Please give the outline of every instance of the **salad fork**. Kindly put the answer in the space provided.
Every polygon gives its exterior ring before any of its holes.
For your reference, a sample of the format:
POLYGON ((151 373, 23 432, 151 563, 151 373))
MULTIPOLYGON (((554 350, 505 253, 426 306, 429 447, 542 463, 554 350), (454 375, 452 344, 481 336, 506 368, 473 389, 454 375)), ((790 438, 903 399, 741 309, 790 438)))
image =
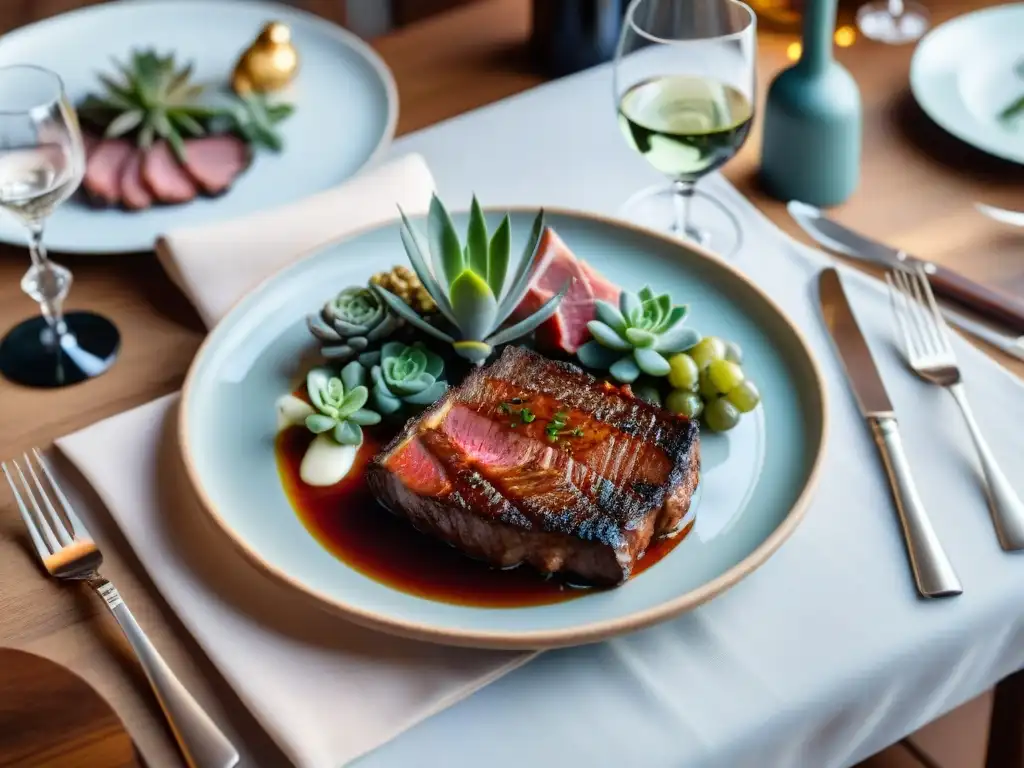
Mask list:
POLYGON ((187 762, 193 768, 231 768, 239 762, 238 751, 177 678, 139 626, 113 584, 99 574, 102 558, 100 551, 74 510, 37 449, 33 449, 31 458, 28 453, 23 455, 24 470, 17 460, 0 464, 39 558, 49 574, 57 579, 84 581, 102 597, 117 621, 140 662, 187 762), (64 522, 51 500, 51 491, 71 528, 64 522))
POLYGON ((987 494, 998 539, 1004 551, 1024 550, 1024 505, 998 464, 982 434, 969 404, 950 339, 950 333, 935 299, 925 272, 920 267, 888 272, 886 276, 896 321, 903 341, 904 352, 910 367, 923 381, 946 388, 959 406, 978 454, 986 483, 987 494))

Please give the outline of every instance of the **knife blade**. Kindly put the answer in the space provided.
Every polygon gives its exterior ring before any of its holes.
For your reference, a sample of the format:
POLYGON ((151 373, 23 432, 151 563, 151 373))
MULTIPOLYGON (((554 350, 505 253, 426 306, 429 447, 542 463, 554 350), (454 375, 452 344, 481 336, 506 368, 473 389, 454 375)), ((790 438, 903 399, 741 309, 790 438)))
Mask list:
POLYGON ((863 416, 869 424, 876 444, 881 454, 901 525, 911 568, 918 591, 923 597, 944 597, 962 594, 962 586, 940 542, 917 491, 902 444, 893 407, 867 343, 854 316, 837 271, 830 268, 821 272, 819 280, 820 303, 825 323, 832 337, 863 416))
POLYGON ((1018 227, 1024 227, 1024 212, 1009 210, 996 207, 981 203, 975 203, 976 209, 983 214, 996 221, 1018 227))
POLYGON ((982 317, 1000 324, 1019 334, 1024 334, 1024 302, 1006 294, 975 282, 946 267, 923 260, 862 235, 829 218, 819 208, 796 200, 787 203, 787 209, 792 217, 811 238, 828 249, 844 255, 869 261, 894 269, 904 268, 911 265, 921 265, 929 275, 929 279, 936 294, 970 309, 982 317))

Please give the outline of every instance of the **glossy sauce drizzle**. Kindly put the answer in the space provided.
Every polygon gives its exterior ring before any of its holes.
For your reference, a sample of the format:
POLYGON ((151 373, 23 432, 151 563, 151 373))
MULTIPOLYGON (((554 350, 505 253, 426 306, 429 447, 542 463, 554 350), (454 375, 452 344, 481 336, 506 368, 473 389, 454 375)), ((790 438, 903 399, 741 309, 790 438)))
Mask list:
MULTIPOLYGON (((555 577, 545 577, 527 566, 502 571, 469 558, 453 548, 431 538, 377 504, 365 480, 365 468, 370 459, 391 437, 368 430, 351 472, 337 485, 325 488, 308 486, 299 479, 299 466, 313 435, 299 426, 280 432, 276 444, 277 461, 284 488, 302 523, 325 548, 349 566, 390 587, 425 598, 443 602, 486 607, 518 607, 556 603, 582 596, 593 590, 572 586, 555 577)), ((689 528, 674 537, 654 542, 634 570, 634 578, 670 553, 689 533, 689 528)))

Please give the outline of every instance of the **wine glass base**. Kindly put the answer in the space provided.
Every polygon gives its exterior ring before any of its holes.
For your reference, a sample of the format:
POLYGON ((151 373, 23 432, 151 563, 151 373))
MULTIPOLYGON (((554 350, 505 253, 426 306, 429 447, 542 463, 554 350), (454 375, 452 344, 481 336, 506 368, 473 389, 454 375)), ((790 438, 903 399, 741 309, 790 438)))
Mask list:
POLYGON ((21 385, 43 388, 54 388, 72 385, 97 377, 108 370, 114 364, 120 345, 120 335, 116 327, 106 318, 87 312, 70 312, 64 319, 69 332, 57 340, 44 318, 36 317, 25 321, 11 329, 0 343, 0 372, 6 378, 21 385))
POLYGON ((619 216, 646 228, 673 235, 700 245, 726 258, 736 255, 742 245, 742 232, 735 216, 726 206, 713 196, 697 189, 690 200, 690 219, 692 230, 685 232, 676 227, 676 192, 672 186, 662 185, 641 190, 628 199, 619 210, 619 216))
POLYGON ((888 3, 883 0, 863 5, 859 8, 856 19, 858 28, 865 37, 874 41, 892 44, 908 43, 917 40, 929 29, 930 23, 928 11, 922 6, 913 2, 904 2, 902 15, 895 16, 891 13, 888 3))

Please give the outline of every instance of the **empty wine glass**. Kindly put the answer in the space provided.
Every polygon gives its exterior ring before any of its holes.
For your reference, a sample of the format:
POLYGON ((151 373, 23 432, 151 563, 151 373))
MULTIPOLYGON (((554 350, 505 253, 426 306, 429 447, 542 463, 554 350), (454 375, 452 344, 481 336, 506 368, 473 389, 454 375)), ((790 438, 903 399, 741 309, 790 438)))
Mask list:
POLYGON ((900 44, 917 40, 927 31, 930 25, 928 11, 921 5, 911 0, 876 0, 861 6, 858 10, 856 18, 858 26, 864 36, 872 40, 892 44, 900 44))
POLYGON ((31 386, 52 387, 70 385, 101 374, 113 364, 119 345, 119 332, 109 320, 88 312, 64 313, 63 305, 73 280, 70 270, 49 260, 43 245, 44 223, 53 210, 75 192, 84 176, 85 152, 75 110, 69 103, 59 76, 36 66, 20 65, 0 68, 0 206, 27 228, 31 265, 21 281, 21 289, 39 304, 42 315, 15 326, 0 342, 0 372, 13 381, 31 386))
POLYGON ((742 235, 734 215, 716 198, 695 188, 698 181, 733 157, 747 139, 754 117, 756 18, 751 8, 738 0, 632 0, 627 10, 613 68, 613 89, 621 128, 628 144, 656 169, 671 179, 670 184, 640 191, 624 205, 623 215, 654 229, 671 231, 729 256, 738 249, 742 235))

